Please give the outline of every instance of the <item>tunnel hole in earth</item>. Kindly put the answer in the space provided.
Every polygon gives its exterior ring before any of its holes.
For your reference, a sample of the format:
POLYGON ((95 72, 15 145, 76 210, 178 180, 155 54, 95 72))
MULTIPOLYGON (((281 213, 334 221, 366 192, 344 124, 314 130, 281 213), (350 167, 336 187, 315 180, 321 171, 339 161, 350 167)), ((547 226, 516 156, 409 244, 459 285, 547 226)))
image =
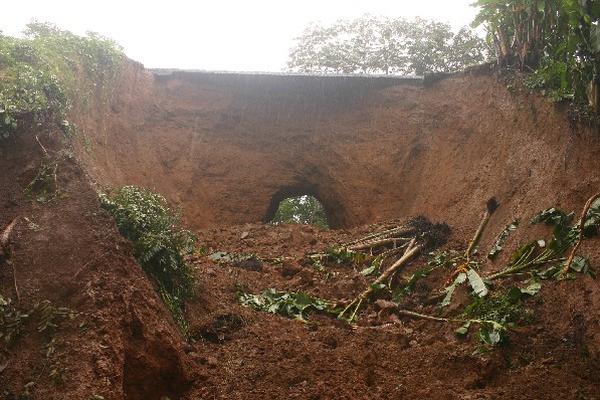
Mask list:
POLYGON ((292 223, 295 224, 309 224, 325 228, 335 227, 339 226, 339 221, 334 217, 336 216, 335 209, 329 204, 321 200, 321 197, 315 187, 307 186, 299 186, 301 187, 286 188, 278 190, 273 196, 269 205, 264 221, 265 223, 280 224, 292 223))

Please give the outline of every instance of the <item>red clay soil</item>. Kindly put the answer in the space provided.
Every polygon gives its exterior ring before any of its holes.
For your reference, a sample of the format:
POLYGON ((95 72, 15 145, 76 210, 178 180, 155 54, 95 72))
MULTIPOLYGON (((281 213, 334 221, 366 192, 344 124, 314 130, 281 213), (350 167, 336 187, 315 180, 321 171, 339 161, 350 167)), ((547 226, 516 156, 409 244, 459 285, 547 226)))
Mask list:
POLYGON ((465 230, 467 236, 478 224, 477 211, 483 201, 494 196, 504 205, 499 224, 512 216, 552 206, 575 209, 600 187, 597 171, 600 154, 600 138, 596 134, 572 129, 564 111, 546 100, 523 91, 507 90, 507 84, 493 74, 472 72, 424 85, 411 80, 387 83, 389 87, 366 78, 338 78, 267 76, 182 72, 164 76, 157 76, 132 63, 124 72, 108 108, 95 104, 91 111, 83 108, 77 112, 77 125, 88 135, 90 152, 81 151, 88 173, 102 185, 114 186, 132 184, 154 189, 182 208, 187 225, 199 229, 268 220, 278 201, 287 195, 313 194, 323 203, 333 227, 350 227, 387 219, 424 214, 465 230))
MULTIPOLYGON (((0 293, 4 299, 12 299, 14 306, 23 312, 31 310, 35 304, 47 300, 55 307, 67 307, 76 314, 73 320, 57 318, 60 326, 39 332, 40 312, 31 314, 14 344, 8 345, 3 338, 0 344, 0 399, 90 399, 94 398, 117 399, 153 399, 165 395, 176 398, 188 388, 192 380, 185 355, 181 350, 184 344, 160 299, 132 255, 131 245, 120 236, 111 218, 101 210, 96 192, 90 185, 88 179, 74 159, 68 156, 60 157, 57 172, 59 197, 47 203, 38 203, 23 193, 43 162, 43 153, 31 134, 23 134, 0 147, 0 225, 3 229, 12 219, 19 218, 11 237, 12 247, 10 263, 0 262, 0 293), (34 386, 27 390, 23 387, 31 382, 34 386)), ((53 140, 61 134, 47 135, 39 132, 40 140, 55 158, 54 150, 63 146, 53 140)))
MULTIPOLYGON (((473 332, 467 340, 458 338, 454 332, 458 325, 400 317, 372 305, 362 313, 357 327, 353 328, 330 317, 312 315, 316 324, 304 324, 279 316, 257 312, 239 305, 236 294, 240 287, 254 294, 271 287, 288 291, 304 291, 319 297, 336 300, 351 299, 368 286, 368 279, 348 266, 329 266, 323 273, 301 263, 303 255, 365 234, 365 227, 347 231, 324 231, 308 226, 270 226, 250 224, 242 226, 201 232, 200 240, 213 250, 256 254, 265 258, 290 257, 281 264, 265 263, 259 271, 219 264, 204 259, 197 261, 200 295, 190 304, 189 317, 201 340, 193 345, 192 358, 204 368, 202 384, 191 391, 190 398, 257 399, 397 399, 558 399, 594 399, 600 392, 599 366, 600 360, 597 309, 600 299, 596 281, 587 276, 571 281, 546 283, 537 298, 526 303, 533 313, 531 321, 510 333, 510 343, 486 354, 474 355, 479 343, 473 332), (210 335, 225 317, 238 316, 244 323, 220 329, 222 341, 215 341, 210 335)), ((426 313, 434 311, 434 307, 420 305, 423 300, 441 288, 450 271, 438 271, 419 284, 415 292, 402 306, 409 309, 426 313)), ((404 271, 408 275, 423 264, 427 257, 422 257, 404 271)), ((446 247, 464 249, 464 242, 455 238, 446 247)), ((465 289, 454 301, 463 304, 469 300, 465 289)), ((524 228, 530 236, 535 230, 524 228)))
MULTIPOLYGON (((76 317, 60 321, 59 328, 38 330, 39 316, 33 312, 13 345, 0 347, 0 395, 7 399, 320 399, 600 399, 600 291, 597 281, 581 274, 574 280, 545 282, 541 292, 525 304, 534 312, 531 320, 510 333, 510 342, 488 353, 472 354, 479 345, 474 332, 465 340, 454 335, 455 325, 400 317, 369 304, 355 329, 331 317, 316 315, 306 324, 240 306, 236 294, 240 288, 256 293, 268 288, 303 291, 331 300, 351 299, 368 285, 368 280, 348 265, 330 266, 322 273, 300 262, 305 254, 369 232, 368 223, 423 214, 435 222, 447 222, 453 230, 447 248, 464 249, 478 223, 487 197, 496 196, 500 202, 479 247, 487 250, 500 230, 516 217, 526 221, 537 211, 553 205, 576 211, 598 187, 599 138, 587 132, 572 132, 565 114, 536 96, 510 93, 494 75, 461 75, 427 86, 405 84, 384 88, 353 88, 349 93, 321 96, 316 82, 299 91, 268 79, 259 85, 224 78, 217 81, 183 74, 157 78, 133 63, 128 65, 108 105, 89 103, 96 109, 77 109, 80 138, 71 157, 63 151, 56 178, 61 195, 48 203, 39 203, 24 194, 44 157, 31 131, 0 147, 0 229, 18 216, 19 221, 12 236, 10 263, 0 263, 0 294, 24 312, 44 300, 73 311, 76 317), (184 341, 153 287, 133 258, 130 244, 120 237, 111 219, 100 207, 92 180, 102 185, 136 184, 159 190, 183 210, 186 223, 199 231, 199 244, 210 251, 251 252, 263 257, 286 257, 286 261, 247 268, 218 264, 203 256, 194 261, 198 296, 188 304, 187 315, 195 341, 184 341), (339 230, 322 231, 306 226, 260 225, 280 196, 301 193, 316 194, 339 230)), ((421 305, 430 294, 442 288, 449 271, 440 269, 421 282, 402 306, 415 311, 433 312, 433 305, 421 305)), ((528 227, 525 223, 507 240, 506 250, 496 262, 483 265, 483 274, 502 268, 517 245, 550 234, 545 227, 528 227)), ((600 265, 598 240, 589 240, 579 249, 596 266, 600 265)), ((63 146, 52 135, 38 131, 39 138, 52 154, 63 146)), ((450 315, 470 300, 465 289, 460 289, 450 315)), ((409 274, 428 260, 422 255, 402 273, 409 274)))

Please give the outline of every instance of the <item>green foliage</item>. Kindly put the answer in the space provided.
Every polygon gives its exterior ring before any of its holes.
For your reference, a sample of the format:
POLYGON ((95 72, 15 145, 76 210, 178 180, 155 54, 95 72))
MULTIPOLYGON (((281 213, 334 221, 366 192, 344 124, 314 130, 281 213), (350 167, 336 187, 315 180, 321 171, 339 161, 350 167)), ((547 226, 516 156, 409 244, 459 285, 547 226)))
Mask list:
POLYGON ((106 84, 115 78, 124 56, 119 46, 112 41, 90 32, 84 38, 59 29, 51 24, 34 22, 28 25, 23 38, 15 38, 0 34, 0 140, 14 135, 20 124, 57 124, 68 134, 70 127, 66 117, 74 99, 79 99, 95 92, 98 86, 106 84))
POLYGON ((121 234, 133 243, 135 256, 146 273, 157 283, 160 294, 184 333, 188 330, 184 314, 185 301, 193 295, 194 281, 190 264, 185 259, 194 252, 195 237, 191 232, 180 228, 180 217, 168 207, 167 201, 161 196, 152 192, 132 186, 125 186, 109 196, 104 194, 100 196, 103 207, 113 216, 121 234))
POLYGON ((596 110, 598 105, 598 92, 600 53, 600 2, 584 0, 477 0, 474 5, 480 8, 479 14, 474 22, 474 26, 482 24, 487 28, 489 44, 495 48, 500 65, 517 67, 524 71, 533 71, 532 75, 525 80, 528 87, 540 89, 552 99, 557 101, 566 99, 578 104, 589 103, 596 110))
POLYGON ((21 334, 23 332, 24 326, 30 316, 30 312, 24 312, 16 308, 12 303, 11 299, 4 299, 0 294, 0 339, 4 340, 7 345, 12 344, 21 334))
MULTIPOLYGON (((553 207, 542 211, 535 215, 531 222, 532 224, 543 223, 553 227, 553 235, 548 244, 545 240, 537 240, 526 243, 517 249, 512 255, 508 266, 501 271, 487 278, 492 279, 517 273, 527 269, 540 267, 546 264, 554 264, 547 270, 542 272, 534 271, 541 278, 549 278, 561 272, 559 265, 563 260, 564 253, 577 242, 580 230, 580 222, 572 224, 573 213, 568 214, 561 210, 553 207)), ((600 200, 592 204, 584 225, 584 236, 590 237, 598 234, 597 226, 600 221, 600 200)), ((572 271, 594 274, 588 262, 582 257, 578 256, 576 265, 571 267, 572 271)))
MULTIPOLYGON (((350 265, 362 263, 365 260, 366 256, 360 252, 354 251, 342 246, 331 246, 323 253, 307 254, 307 259, 312 266, 319 271, 324 271, 327 264, 344 265, 350 265)), ((375 263, 377 259, 373 261, 375 263)))
MULTIPOLYGON (((482 342, 488 345, 496 345, 506 340, 507 336, 507 328, 511 327, 526 318, 527 312, 523 307, 521 290, 515 288, 511 288, 503 293, 484 297, 475 297, 472 303, 467 306, 464 311, 464 316, 473 321, 480 323, 479 337, 482 342)), ((464 331, 465 325, 461 327, 464 331)))
POLYGON ((46 300, 36 303, 31 309, 23 310, 19 309, 12 303, 11 299, 6 299, 0 295, 0 339, 4 340, 8 345, 12 344, 21 336, 24 331, 26 324, 33 319, 37 323, 36 328, 37 332, 42 333, 46 333, 52 335, 60 326, 60 324, 66 320, 72 320, 76 317, 76 313, 70 309, 65 307, 56 307, 50 301, 46 300))
POLYGON ((304 322, 307 322, 307 318, 310 312, 323 312, 336 315, 338 311, 328 301, 314 297, 305 293, 299 292, 281 292, 271 288, 265 290, 260 294, 238 293, 238 297, 242 305, 261 311, 277 314, 304 322))
POLYGON ((57 179, 58 162, 48 160, 44 160, 39 167, 36 175, 34 178, 25 189, 24 193, 31 198, 41 203, 46 203, 54 199, 59 193, 57 179))
POLYGON ((456 263, 462 261, 464 258, 464 253, 460 253, 452 250, 445 250, 443 251, 433 252, 429 254, 430 258, 426 266, 415 271, 410 277, 404 278, 405 284, 400 286, 393 291, 393 300, 397 303, 401 301, 406 296, 412 293, 417 282, 426 277, 435 270, 450 265, 456 266, 456 263))
POLYGON ((516 230, 519 224, 519 220, 517 219, 506 226, 500 234, 495 240, 493 245, 487 257, 492 260, 496 258, 499 253, 502 252, 504 243, 512 231, 516 230))
POLYGON ((487 48, 483 40, 466 27, 454 34, 448 24, 418 18, 413 20, 381 18, 366 15, 352 20, 341 20, 329 26, 310 25, 297 40, 297 44, 291 52, 288 65, 290 70, 304 72, 369 73, 380 73, 421 74, 435 72, 453 72, 484 61, 487 55, 487 48))
POLYGON ((322 228, 328 228, 328 223, 324 208, 318 200, 312 196, 304 195, 302 196, 288 198, 281 201, 271 223, 276 224, 288 223, 297 224, 310 224, 318 226, 322 228))

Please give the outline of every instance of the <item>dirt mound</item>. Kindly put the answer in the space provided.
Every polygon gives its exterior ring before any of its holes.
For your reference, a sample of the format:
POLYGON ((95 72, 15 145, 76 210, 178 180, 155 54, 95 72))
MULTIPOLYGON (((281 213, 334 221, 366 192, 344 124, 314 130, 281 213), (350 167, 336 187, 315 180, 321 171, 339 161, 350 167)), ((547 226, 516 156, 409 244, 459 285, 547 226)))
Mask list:
POLYGON ((193 379, 182 347, 183 343, 160 299, 132 255, 131 245, 120 237, 111 218, 101 210, 96 192, 91 188, 86 175, 68 152, 55 153, 62 145, 53 141, 59 134, 47 135, 39 132, 39 138, 50 152, 50 158, 46 158, 31 134, 18 136, 16 141, 0 147, 0 205, 0 227, 4 228, 13 218, 19 218, 11 236, 10 259, 0 264, 0 294, 5 299, 12 299, 10 320, 4 321, 0 331, 14 333, 14 339, 3 337, 0 346, 0 396, 4 399, 51 399, 60 398, 83 399, 157 399, 162 396, 177 398, 186 391, 193 379), (43 163, 49 163, 56 159, 56 177, 57 197, 48 201, 27 190, 43 163))
MULTIPOLYGON (((200 239, 213 251, 258 255, 266 261, 261 271, 252 271, 204 258, 197 261, 198 277, 204 293, 190 305, 189 318, 198 326, 217 326, 224 316, 235 316, 244 322, 243 326, 227 333, 227 341, 201 340, 193 345, 192 357, 198 365, 206 368, 203 385, 192 390, 189 398, 218 398, 387 399, 396 398, 419 399, 515 399, 594 398, 600 389, 596 373, 600 361, 595 330, 597 315, 591 311, 600 301, 595 280, 588 278, 545 285, 542 294, 530 305, 535 318, 511 334, 511 343, 488 353, 478 354, 475 334, 465 341, 454 334, 455 325, 395 316, 374 302, 363 313, 356 328, 332 318, 313 314, 309 325, 274 315, 256 312, 240 305, 236 295, 239 289, 254 293, 270 287, 287 291, 303 291, 326 299, 351 299, 369 284, 369 279, 347 265, 329 265, 324 272, 302 262, 304 254, 325 250, 328 246, 362 236, 370 230, 364 227, 346 231, 325 231, 305 226, 271 226, 248 224, 243 226, 200 231, 200 239)), ((435 272, 417 287, 413 296, 405 306, 414 307, 444 285, 448 270, 435 272)), ((403 271, 402 275, 409 276, 424 264, 427 258, 423 257, 403 271)), ((448 243, 449 248, 465 244, 455 240, 448 243)))

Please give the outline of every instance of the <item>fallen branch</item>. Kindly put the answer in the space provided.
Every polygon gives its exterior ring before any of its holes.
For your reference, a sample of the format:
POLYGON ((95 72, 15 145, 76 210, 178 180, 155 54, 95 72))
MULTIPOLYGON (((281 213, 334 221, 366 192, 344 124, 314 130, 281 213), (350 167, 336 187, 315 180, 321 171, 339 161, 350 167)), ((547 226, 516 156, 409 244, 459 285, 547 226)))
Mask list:
POLYGON ((415 255, 422 249, 422 245, 416 245, 416 239, 413 238, 407 247, 403 256, 382 273, 371 285, 370 287, 363 292, 358 296, 365 299, 368 298, 373 291, 373 287, 385 282, 389 277, 401 267, 405 264, 415 255))
POLYGON ((403 315, 421 319, 425 319, 434 321, 450 323, 466 323, 487 324, 491 324, 495 325, 500 326, 505 330, 505 325, 500 325, 498 322, 493 320, 475 319, 450 318, 438 317, 419 313, 408 310, 398 309, 397 312, 399 315, 403 315))
POLYGON ((353 320, 357 312, 360 308, 364 300, 367 300, 377 287, 387 280, 392 274, 405 264, 424 247, 420 244, 416 244, 416 238, 413 238, 407 247, 402 257, 393 264, 374 281, 347 306, 344 309, 337 317, 341 319, 352 306, 356 304, 353 312, 349 319, 349 322, 353 320))
POLYGON ((16 297, 17 301, 20 301, 20 296, 17 282, 16 271, 15 267, 13 263, 10 263, 12 267, 13 273, 13 280, 15 292, 16 297))
POLYGON ((467 249, 465 256, 467 265, 468 264, 475 248, 476 248, 487 225, 491 216, 499 206, 494 196, 487 201, 486 206, 486 211, 485 211, 479 226, 476 232, 467 249))
POLYGON ((480 240, 492 214, 493 214, 498 207, 498 204, 494 196, 487 201, 486 206, 486 210, 483 215, 480 223, 476 231, 474 236, 469 245, 465 253, 465 262, 458 265, 458 266, 452 273, 446 282, 446 286, 450 284, 460 273, 464 272, 466 273, 468 267, 471 260, 471 257, 480 240))
POLYGON ((39 139, 37 135, 35 135, 35 138, 37 142, 41 148, 46 158, 50 157, 46 149, 43 145, 39 139))
POLYGON ((381 239, 358 243, 358 244, 347 247, 350 250, 355 251, 373 248, 375 247, 392 243, 395 247, 399 243, 404 243, 410 241, 410 238, 402 237, 393 237, 389 238, 381 239))
POLYGON ((565 263, 563 270, 561 271, 561 275, 565 275, 568 271, 579 248, 583 239, 584 233, 584 229, 587 217, 589 210, 594 202, 600 197, 600 193, 596 193, 596 194, 589 198, 585 205, 581 214, 580 220, 579 235, 577 241, 565 263))

